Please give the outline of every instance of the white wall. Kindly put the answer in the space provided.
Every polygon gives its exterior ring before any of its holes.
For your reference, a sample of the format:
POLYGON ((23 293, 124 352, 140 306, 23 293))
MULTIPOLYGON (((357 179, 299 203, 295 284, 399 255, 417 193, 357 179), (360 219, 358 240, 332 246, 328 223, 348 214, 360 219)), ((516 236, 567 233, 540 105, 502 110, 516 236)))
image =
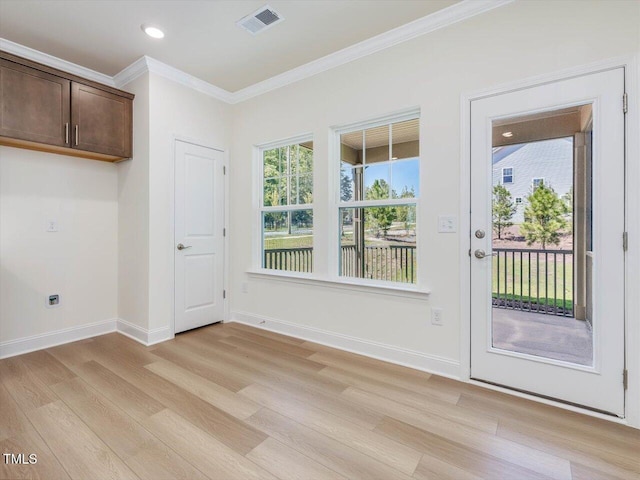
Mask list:
POLYGON ((149 289, 149 152, 149 75, 145 74, 125 86, 126 90, 135 94, 133 120, 134 138, 132 159, 117 164, 118 178, 118 315, 120 319, 146 329, 148 325, 149 303, 148 293, 149 289))
MULTIPOLYGON (((41 335, 115 319, 117 315, 117 237, 118 225, 117 174, 116 167, 109 163, 0 146, 0 344, 10 342, 18 349, 29 347, 29 343, 14 342, 27 337, 41 335), (50 309, 45 307, 46 296, 58 293, 62 304, 57 308, 50 309), (59 233, 46 233, 45 227, 48 219, 58 220, 59 233)), ((0 346, 0 356, 10 354, 13 350, 0 346)))
MULTIPOLYGON (((458 236, 436 233, 437 215, 459 213, 460 186, 460 95, 500 84, 624 54, 638 54, 640 4, 636 2, 580 2, 579 8, 571 1, 516 2, 240 104, 234 108, 230 198, 231 210, 231 305, 236 317, 265 316, 300 326, 417 352, 438 361, 444 358, 451 363, 460 362, 460 324, 469 320, 460 316, 458 236), (428 300, 409 300, 370 293, 348 292, 316 286, 307 286, 254 278, 245 273, 252 268, 252 234, 257 235, 249 190, 252 176, 252 146, 306 132, 314 133, 315 189, 314 227, 316 235, 314 267, 319 274, 326 273, 329 240, 325 233, 336 214, 328 209, 328 127, 375 117, 414 106, 421 107, 422 208, 419 220, 423 230, 417 244, 423 255, 425 280, 432 293, 428 300), (430 326, 430 308, 435 306, 444 308, 445 326, 430 326), (249 293, 241 293, 242 282, 249 282, 249 293)), ((445 371, 447 362, 439 362, 445 371)))
POLYGON ((173 316, 173 285, 174 281, 173 266, 175 247, 173 240, 173 172, 174 138, 187 139, 199 144, 224 150, 228 148, 230 120, 230 106, 220 101, 155 74, 151 74, 149 90, 150 100, 150 161, 149 172, 150 194, 149 229, 149 288, 149 329, 170 329, 173 316))
POLYGON ((230 127, 230 106, 210 97, 152 73, 143 75, 123 88, 136 94, 134 105, 134 159, 119 164, 119 186, 120 292, 119 317, 138 328, 126 331, 142 341, 155 341, 173 336, 173 261, 174 257, 173 226, 173 173, 174 139, 178 138, 223 150, 228 148, 230 127))
POLYGON ((150 78, 150 199, 149 233, 150 237, 149 266, 150 291, 149 298, 149 329, 169 329, 173 318, 173 287, 174 279, 173 266, 175 247, 173 239, 173 214, 172 207, 174 187, 173 177, 174 169, 174 138, 184 139, 206 146, 213 147, 223 150, 228 149, 231 118, 229 105, 172 81, 151 73, 150 78))

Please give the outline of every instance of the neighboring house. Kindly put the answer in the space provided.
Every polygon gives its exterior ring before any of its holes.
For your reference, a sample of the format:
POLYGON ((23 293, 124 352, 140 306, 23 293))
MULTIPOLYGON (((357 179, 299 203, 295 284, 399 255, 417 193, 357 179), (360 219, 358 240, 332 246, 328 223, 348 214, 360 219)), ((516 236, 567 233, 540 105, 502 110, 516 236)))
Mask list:
POLYGON ((493 153, 493 185, 502 185, 511 193, 513 201, 518 208, 513 218, 514 224, 522 223, 524 219, 524 210, 527 196, 532 192, 533 187, 541 182, 553 188, 557 194, 561 197, 570 191, 573 183, 573 139, 569 137, 494 148, 493 153))

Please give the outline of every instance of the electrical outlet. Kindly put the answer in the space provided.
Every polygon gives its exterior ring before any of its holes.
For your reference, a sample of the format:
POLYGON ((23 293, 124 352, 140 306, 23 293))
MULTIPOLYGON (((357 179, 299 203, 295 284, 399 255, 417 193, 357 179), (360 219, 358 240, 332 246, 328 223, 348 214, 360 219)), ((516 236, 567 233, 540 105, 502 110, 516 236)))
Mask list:
POLYGON ((248 282, 243 282, 241 286, 242 292, 243 293, 248 293, 249 291, 249 286, 248 282))
POLYGON ((48 295, 46 299, 46 305, 48 308, 52 308, 60 306, 60 295, 58 294, 51 294, 53 295, 48 295))
POLYGON ((431 322, 433 325, 442 326, 444 325, 443 310, 442 308, 432 308, 431 311, 431 322))

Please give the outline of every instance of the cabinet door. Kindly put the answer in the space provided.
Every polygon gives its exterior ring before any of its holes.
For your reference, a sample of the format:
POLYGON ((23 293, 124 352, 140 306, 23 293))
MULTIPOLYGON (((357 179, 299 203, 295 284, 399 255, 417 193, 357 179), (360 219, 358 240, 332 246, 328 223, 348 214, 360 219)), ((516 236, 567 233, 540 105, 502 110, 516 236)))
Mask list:
POLYGON ((72 82, 71 108, 72 118, 72 147, 82 150, 127 158, 132 156, 132 100, 92 87, 78 83, 72 82))
POLYGON ((70 81, 44 72, 1 59, 0 64, 0 136, 58 146, 69 146, 70 96, 70 81))

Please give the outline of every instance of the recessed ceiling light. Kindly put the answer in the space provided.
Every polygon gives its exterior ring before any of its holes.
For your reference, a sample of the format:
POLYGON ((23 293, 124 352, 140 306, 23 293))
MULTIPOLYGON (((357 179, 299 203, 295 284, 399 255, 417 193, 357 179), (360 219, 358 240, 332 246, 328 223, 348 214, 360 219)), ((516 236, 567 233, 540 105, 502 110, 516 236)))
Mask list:
POLYGON ((513 133, 511 131, 507 131, 507 132, 502 133, 502 136, 506 138, 509 138, 513 136, 513 133))
POLYGON ((159 28, 155 26, 144 24, 142 26, 141 24, 141 29, 149 36, 153 38, 160 39, 164 37, 165 35, 163 31, 159 28))

